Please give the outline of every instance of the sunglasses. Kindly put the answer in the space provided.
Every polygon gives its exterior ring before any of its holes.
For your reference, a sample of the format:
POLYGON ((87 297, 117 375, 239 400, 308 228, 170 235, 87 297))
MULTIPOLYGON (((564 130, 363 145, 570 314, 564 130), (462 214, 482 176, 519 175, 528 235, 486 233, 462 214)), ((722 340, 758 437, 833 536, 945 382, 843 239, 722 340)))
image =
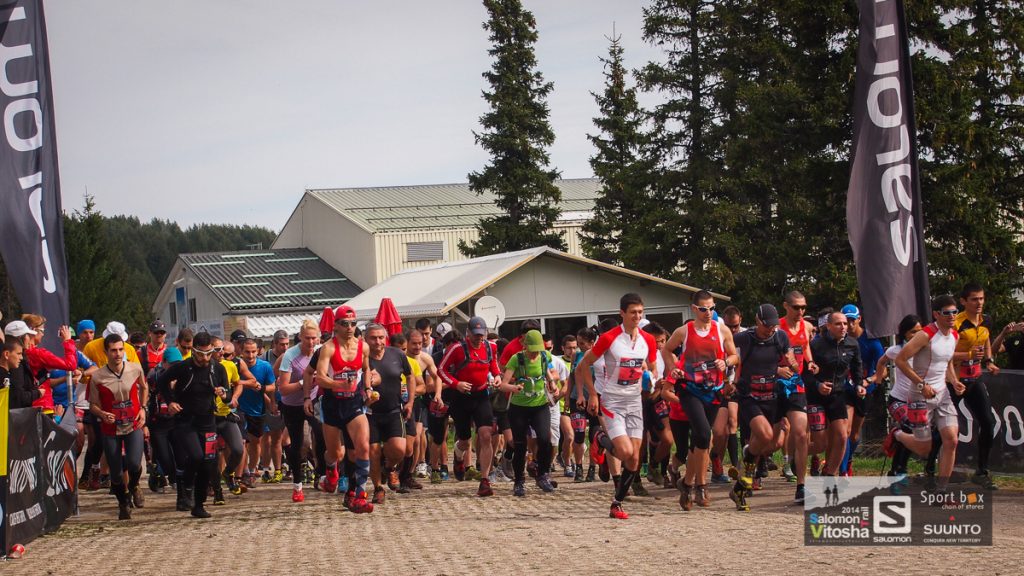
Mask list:
POLYGON ((356 321, 346 321, 342 320, 344 321, 338 321, 334 324, 337 326, 346 327, 354 327, 358 324, 357 323, 356 321))
POLYGON ((224 353, 223 356, 226 359, 231 359, 234 357, 234 353, 224 353))
POLYGON ((209 357, 214 353, 214 349, 204 350, 193 348, 192 351, 193 355, 196 355, 205 357, 209 357))
POLYGON ((800 306, 796 305, 790 305, 790 307, 796 310, 806 310, 808 306, 804 305, 800 306))
POLYGON ((949 317, 953 317, 957 315, 959 310, 955 309, 948 309, 939 311, 941 315, 949 317))
POLYGON ((214 346, 213 351, 219 353, 223 351, 223 347, 215 347, 214 346))
POLYGON ((742 326, 739 324, 726 324, 727 328, 728 328, 731 330, 736 330, 740 328, 742 326))
POLYGON ((713 312, 716 310, 716 306, 713 305, 709 307, 703 306, 696 306, 697 310, 702 313, 713 312))

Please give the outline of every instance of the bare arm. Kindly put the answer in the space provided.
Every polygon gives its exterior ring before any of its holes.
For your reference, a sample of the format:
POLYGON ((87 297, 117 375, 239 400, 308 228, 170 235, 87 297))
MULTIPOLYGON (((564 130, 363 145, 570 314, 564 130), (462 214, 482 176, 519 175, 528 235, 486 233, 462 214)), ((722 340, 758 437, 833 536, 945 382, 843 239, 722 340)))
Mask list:
MULTIPOLYGON (((685 344, 686 338, 686 327, 685 325, 674 330, 672 334, 660 351, 665 367, 665 374, 661 375, 664 378, 670 377, 672 370, 676 367, 677 360, 673 352, 677 348, 685 344)), ((731 332, 729 335, 731 342, 731 332)))

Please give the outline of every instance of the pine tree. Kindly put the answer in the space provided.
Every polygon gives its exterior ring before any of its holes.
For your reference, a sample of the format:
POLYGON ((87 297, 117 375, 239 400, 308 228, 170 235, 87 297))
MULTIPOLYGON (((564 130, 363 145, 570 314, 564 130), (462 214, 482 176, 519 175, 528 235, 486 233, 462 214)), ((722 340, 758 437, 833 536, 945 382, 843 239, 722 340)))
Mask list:
POLYGON ((652 199, 649 190, 654 167, 648 156, 648 139, 643 130, 645 117, 637 101, 636 89, 627 85, 620 35, 610 39, 608 58, 600 58, 604 65, 605 89, 601 94, 592 93, 602 114, 593 120, 600 133, 587 136, 598 150, 590 159, 591 168, 602 183, 596 200, 592 218, 584 224, 581 241, 584 254, 597 260, 651 273, 664 272, 653 269, 658 262, 650 257, 657 252, 652 235, 659 228, 650 220, 652 199))
POLYGON ((519 0, 483 0, 490 18, 482 25, 489 33, 492 46, 488 52, 494 59, 491 69, 483 74, 491 88, 482 93, 491 110, 481 117, 482 132, 474 134, 476 141, 490 154, 490 160, 483 170, 468 174, 470 189, 479 194, 490 192, 496 196, 495 204, 502 210, 501 214, 483 219, 477 227, 481 235, 475 243, 459 242, 459 249, 466 255, 479 256, 546 245, 565 251, 566 246, 561 234, 552 230, 560 213, 561 192, 553 183, 560 173, 549 167, 549 156, 546 150, 554 141, 555 136, 548 122, 549 111, 546 100, 554 85, 545 81, 537 68, 534 46, 537 40, 536 22, 532 13, 524 9, 519 0))

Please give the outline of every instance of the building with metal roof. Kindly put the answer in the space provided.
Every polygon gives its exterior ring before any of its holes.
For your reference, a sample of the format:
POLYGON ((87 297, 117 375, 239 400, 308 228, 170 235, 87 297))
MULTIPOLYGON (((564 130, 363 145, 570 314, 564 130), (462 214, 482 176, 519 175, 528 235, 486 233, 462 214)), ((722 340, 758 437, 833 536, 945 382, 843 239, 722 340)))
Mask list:
POLYGON ((361 288, 307 248, 180 254, 153 305, 154 316, 164 320, 172 337, 183 327, 222 336, 240 328, 253 337, 267 338, 280 328, 294 333, 304 318, 317 320, 324 306, 338 306, 361 292, 361 288))
MULTIPOLYGON (((647 318, 658 322, 670 330, 681 325, 691 317, 690 300, 697 288, 548 248, 540 247, 531 249, 439 264, 401 271, 348 301, 360 319, 371 319, 376 313, 382 298, 390 297, 403 321, 410 325, 415 319, 423 317, 447 321, 464 326, 470 316, 476 314, 476 304, 484 296, 496 297, 504 311, 504 322, 495 330, 504 337, 518 335, 519 321, 529 318, 541 319, 543 331, 557 339, 609 317, 618 318, 619 299, 624 293, 637 292, 644 298, 647 318)), ((727 302, 728 296, 715 294, 716 298, 727 302)), ((490 324, 494 319, 482 314, 490 324)))
MULTIPOLYGON (((466 183, 437 185, 307 190, 273 244, 273 249, 308 248, 360 286, 373 286, 402 270, 467 259, 458 250, 458 241, 473 242, 479 237, 475 227, 483 218, 500 214, 492 193, 475 194, 466 183)), ((563 233, 569 254, 582 255, 579 236, 583 223, 590 219, 601 184, 597 178, 556 180, 555 184, 562 193, 561 209, 562 215, 553 230, 563 233)))

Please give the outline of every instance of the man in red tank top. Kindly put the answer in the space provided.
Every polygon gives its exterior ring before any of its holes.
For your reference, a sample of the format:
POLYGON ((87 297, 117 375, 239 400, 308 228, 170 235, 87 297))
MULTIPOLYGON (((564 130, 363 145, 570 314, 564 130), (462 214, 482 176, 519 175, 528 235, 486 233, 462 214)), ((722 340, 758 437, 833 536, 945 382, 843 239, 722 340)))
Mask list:
POLYGON ((372 402, 372 387, 380 383, 371 381, 369 366, 369 348, 363 340, 355 337, 355 312, 351 307, 341 306, 335 311, 334 336, 321 347, 315 378, 322 395, 321 404, 324 437, 326 446, 326 476, 321 488, 330 494, 337 489, 339 474, 337 466, 342 450, 342 433, 346 435, 352 447, 348 452, 350 467, 349 491, 344 498, 351 512, 360 513, 373 512, 373 505, 367 501, 364 487, 369 474, 369 426, 365 411, 366 401, 372 402))
MULTIPOLYGON (((804 486, 809 444, 809 435, 807 415, 807 399, 804 387, 801 382, 788 397, 780 398, 784 413, 789 425, 788 430, 784 428, 783 437, 785 456, 783 466, 783 476, 789 481, 795 480, 799 488, 804 486)), ((793 290, 787 294, 784 302, 785 316, 780 319, 780 329, 784 331, 789 340, 792 357, 801 372, 806 368, 817 374, 818 368, 814 362, 810 347, 810 339, 813 327, 803 317, 807 309, 806 298, 801 292, 793 290)), ((792 378, 794 373, 787 357, 779 362, 779 376, 784 379, 792 378)), ((799 489, 795 501, 800 505, 803 501, 803 491, 799 489)))

